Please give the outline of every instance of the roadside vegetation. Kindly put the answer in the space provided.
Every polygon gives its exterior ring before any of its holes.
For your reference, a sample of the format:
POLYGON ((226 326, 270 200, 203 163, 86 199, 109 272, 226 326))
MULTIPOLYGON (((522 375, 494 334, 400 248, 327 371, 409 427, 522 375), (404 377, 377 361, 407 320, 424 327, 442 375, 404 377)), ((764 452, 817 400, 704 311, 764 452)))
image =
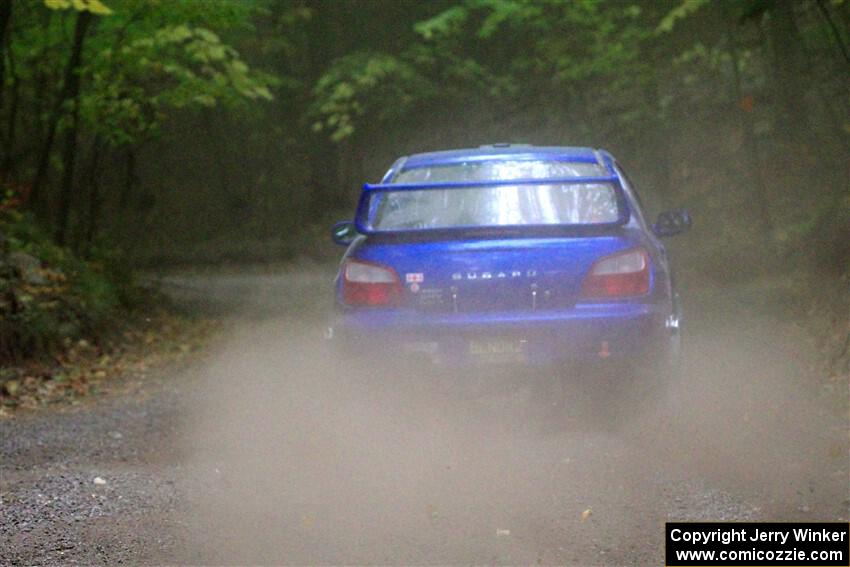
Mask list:
POLYGON ((330 222, 351 213, 361 182, 377 180, 394 158, 407 153, 505 141, 606 147, 621 158, 652 213, 676 207, 689 207, 695 222, 693 233, 670 246, 690 288, 731 285, 782 290, 754 296, 752 304, 774 296, 769 308, 807 326, 826 351, 831 375, 847 375, 850 245, 850 97, 850 0, 672 0, 663 4, 652 0, 221 0, 0 0, 0 365, 7 398, 22 382, 21 365, 60 360, 80 344, 97 345, 125 321, 159 303, 133 284, 133 270, 204 264, 278 262, 304 255, 328 258, 321 245, 330 222))
POLYGON ((165 309, 161 298, 133 283, 131 247, 122 247, 101 231, 101 223, 136 197, 135 149, 156 138, 169 111, 237 105, 245 101, 270 100, 273 77, 252 71, 212 29, 225 30, 252 11, 234 3, 185 2, 164 4, 130 0, 116 3, 115 10, 100 0, 46 0, 42 3, 6 0, 0 3, 0 111, 3 117, 0 175, 0 391, 5 406, 31 405, 89 391, 89 383, 119 371, 136 357, 155 357, 163 350, 190 351, 195 326, 165 309), (117 207, 104 208, 105 196, 121 194, 117 207), (119 183, 111 176, 120 168, 125 174, 119 183))
POLYGON ((1 224, 4 238, 2 255, 0 259, 3 271, 0 281, 2 320, 0 355, 4 360, 19 361, 24 358, 48 355, 55 352, 65 343, 99 334, 122 309, 131 308, 135 298, 130 297, 133 291, 127 275, 119 272, 110 260, 93 257, 86 261, 57 246, 24 215, 17 211, 5 211, 1 224))
POLYGON ((54 243, 27 214, 16 208, 14 202, 8 198, 0 204, 0 358, 0 417, 15 408, 34 408, 48 403, 65 402, 75 403, 78 398, 99 389, 106 378, 129 373, 141 375, 165 363, 173 362, 197 350, 215 326, 214 322, 186 317, 173 310, 157 292, 135 285, 130 269, 122 259, 109 252, 93 250, 84 258, 54 243))

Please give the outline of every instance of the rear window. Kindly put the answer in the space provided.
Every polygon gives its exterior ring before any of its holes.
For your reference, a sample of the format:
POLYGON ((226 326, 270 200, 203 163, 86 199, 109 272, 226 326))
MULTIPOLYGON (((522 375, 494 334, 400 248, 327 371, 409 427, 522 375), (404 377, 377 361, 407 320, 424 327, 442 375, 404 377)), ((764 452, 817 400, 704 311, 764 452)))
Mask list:
POLYGON ((393 179, 394 183, 450 182, 523 179, 536 179, 603 176, 610 175, 605 167, 597 163, 531 160, 515 160, 511 161, 491 161, 444 164, 403 170, 393 179))
MULTIPOLYGON (((613 186, 607 183, 561 183, 536 185, 502 185, 467 188, 423 189, 404 189, 375 192, 370 197, 367 223, 372 231, 391 231, 477 227, 608 224, 617 222, 620 217, 618 196, 613 186)), ((486 162, 411 169, 399 173, 392 183, 453 182, 522 179, 536 179, 607 176, 608 172, 600 165, 591 163, 525 161, 521 162, 486 162)))

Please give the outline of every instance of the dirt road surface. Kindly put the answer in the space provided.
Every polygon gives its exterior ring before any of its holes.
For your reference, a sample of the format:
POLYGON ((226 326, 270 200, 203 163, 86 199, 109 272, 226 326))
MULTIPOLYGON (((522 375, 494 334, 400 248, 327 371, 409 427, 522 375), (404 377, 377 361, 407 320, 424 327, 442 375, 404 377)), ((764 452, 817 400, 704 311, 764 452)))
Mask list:
MULTIPOLYGON (((641 413, 623 406, 620 420, 569 400, 563 403, 538 395, 525 376, 493 376, 493 383, 473 388, 431 387, 413 375, 335 359, 322 346, 328 276, 324 269, 165 278, 165 289, 188 307, 216 312, 227 318, 227 332, 199 363, 137 380, 114 380, 112 391, 79 407, 46 411, 0 423, 0 565, 233 563, 244 564, 471 564, 663 565, 663 522, 670 520, 848 520, 848 440, 846 392, 841 384, 832 388, 809 369, 815 354, 799 331, 729 300, 692 301, 688 313, 686 373, 664 398, 641 413)), ((393 357, 389 351, 375 354, 382 361, 393 357)))

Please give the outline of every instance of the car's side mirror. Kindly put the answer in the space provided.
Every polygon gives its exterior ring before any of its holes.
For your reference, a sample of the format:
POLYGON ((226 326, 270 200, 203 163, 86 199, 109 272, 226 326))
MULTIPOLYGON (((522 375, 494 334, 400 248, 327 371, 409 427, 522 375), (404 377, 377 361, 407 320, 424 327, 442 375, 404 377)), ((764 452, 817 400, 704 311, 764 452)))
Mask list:
POLYGON ((347 246, 357 237, 357 231, 354 222, 350 221, 342 221, 334 224, 331 231, 331 237, 336 244, 347 246))
POLYGON ((652 227, 654 233, 660 237, 664 237, 676 235, 686 231, 691 228, 692 223, 691 218, 687 210, 682 209, 678 210, 667 211, 660 213, 655 224, 652 227))

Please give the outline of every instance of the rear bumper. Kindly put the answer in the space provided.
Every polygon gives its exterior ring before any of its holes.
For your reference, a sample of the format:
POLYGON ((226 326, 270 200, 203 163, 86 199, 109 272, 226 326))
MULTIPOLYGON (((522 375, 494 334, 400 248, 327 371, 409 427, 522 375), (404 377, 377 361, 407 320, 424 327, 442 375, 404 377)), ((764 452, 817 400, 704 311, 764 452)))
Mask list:
POLYGON ((547 364, 639 360, 651 355, 669 343, 671 332, 665 324, 670 311, 654 304, 595 303, 576 306, 568 310, 556 311, 462 314, 431 314, 400 310, 366 310, 339 313, 330 329, 329 337, 347 353, 384 360, 411 357, 430 359, 434 363, 452 366, 485 363, 510 363, 547 364))

